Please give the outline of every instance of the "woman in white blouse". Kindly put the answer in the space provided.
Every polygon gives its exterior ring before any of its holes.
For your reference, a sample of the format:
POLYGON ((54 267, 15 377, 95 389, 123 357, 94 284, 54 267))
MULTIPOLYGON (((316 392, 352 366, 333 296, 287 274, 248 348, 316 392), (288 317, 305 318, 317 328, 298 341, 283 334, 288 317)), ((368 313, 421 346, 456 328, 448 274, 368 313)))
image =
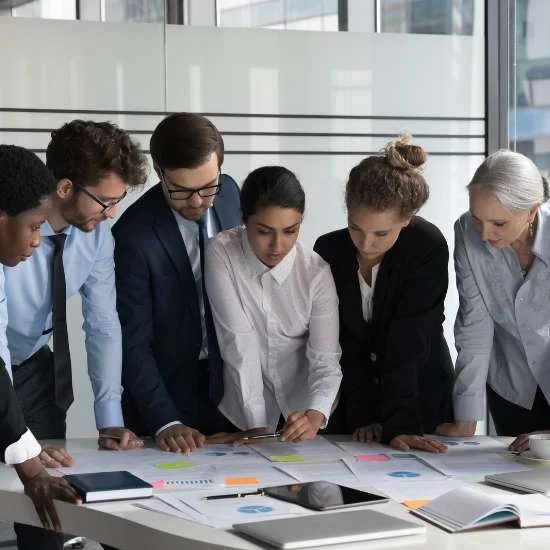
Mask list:
POLYGON ((341 381, 338 310, 338 300, 330 268, 316 253, 304 249, 297 241, 305 207, 305 194, 295 175, 284 167, 268 166, 255 170, 246 178, 241 191, 241 203, 243 226, 219 233, 209 244, 206 254, 205 278, 220 349, 224 363, 224 395, 219 407, 225 416, 241 430, 258 432, 276 430, 282 414, 285 420, 282 439, 292 441, 312 439, 327 422, 336 399, 341 381))

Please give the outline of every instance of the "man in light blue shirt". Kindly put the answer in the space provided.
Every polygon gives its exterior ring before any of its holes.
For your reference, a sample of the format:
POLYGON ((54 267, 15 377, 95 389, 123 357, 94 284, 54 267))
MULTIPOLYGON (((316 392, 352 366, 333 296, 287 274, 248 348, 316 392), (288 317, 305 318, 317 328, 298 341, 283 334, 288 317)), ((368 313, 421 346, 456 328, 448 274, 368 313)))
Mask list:
MULTIPOLYGON (((114 246, 108 219, 114 217, 117 204, 126 196, 128 186, 142 186, 146 181, 145 158, 128 134, 112 124, 75 120, 54 131, 46 154, 47 164, 57 180, 57 187, 51 195, 51 211, 41 229, 42 244, 27 261, 13 268, 5 269, 5 289, 8 300, 8 321, 7 334, 14 384, 27 425, 39 439, 65 438, 66 411, 73 399, 70 361, 65 316, 65 300, 77 292, 81 295, 88 369, 95 400, 94 405, 96 424, 100 433, 99 446, 112 450, 137 448, 143 444, 131 431, 124 428, 121 406, 121 329, 116 309, 115 280, 113 254, 114 246), (53 351, 47 346, 53 331, 53 351)), ((37 538, 31 527, 16 526, 19 548, 57 548, 52 542, 37 538)), ((62 449, 46 448, 40 455, 43 463, 50 467, 72 464, 72 458, 62 449)))

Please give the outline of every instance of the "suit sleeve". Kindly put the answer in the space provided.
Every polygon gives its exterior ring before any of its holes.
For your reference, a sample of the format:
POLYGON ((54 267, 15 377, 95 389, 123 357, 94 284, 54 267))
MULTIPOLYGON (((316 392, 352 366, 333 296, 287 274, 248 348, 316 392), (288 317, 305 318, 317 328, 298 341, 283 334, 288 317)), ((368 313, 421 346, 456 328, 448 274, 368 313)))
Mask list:
POLYGON ((446 243, 441 236, 440 241, 415 261, 411 262, 403 276, 405 278, 397 307, 388 326, 388 332, 383 336, 385 344, 383 374, 384 404, 382 414, 382 442, 389 443, 396 435, 407 434, 423 434, 419 403, 420 395, 418 380, 418 371, 428 359, 430 352, 432 335, 439 334, 435 327, 443 322, 444 302, 448 285, 448 263, 449 255, 446 243))
POLYGON ((147 421, 149 432, 153 435, 162 427, 179 420, 179 412, 168 393, 157 366, 153 350, 153 302, 151 292, 151 278, 148 264, 141 251, 135 244, 135 235, 127 236, 115 227, 115 254, 117 297, 117 306, 122 328, 123 366, 123 383, 125 391, 129 392, 143 419, 147 421))

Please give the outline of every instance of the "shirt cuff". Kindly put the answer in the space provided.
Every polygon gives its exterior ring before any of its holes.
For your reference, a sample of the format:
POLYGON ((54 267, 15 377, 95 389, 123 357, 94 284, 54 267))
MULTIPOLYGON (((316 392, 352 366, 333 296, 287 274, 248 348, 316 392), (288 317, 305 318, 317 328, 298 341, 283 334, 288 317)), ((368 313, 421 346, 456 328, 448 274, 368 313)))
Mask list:
POLYGON ((168 428, 175 425, 182 425, 182 422, 178 421, 173 421, 161 427, 155 432, 155 436, 158 436, 159 433, 168 428))
POLYGON ((35 438, 28 428, 19 439, 19 440, 8 446, 5 451, 5 463, 9 465, 20 464, 39 455, 42 450, 41 446, 35 438))
POLYGON ((474 421, 483 420, 485 411, 484 406, 483 394, 475 394, 473 395, 454 395, 453 398, 454 414, 455 420, 462 421, 474 421))
POLYGON ((112 400, 94 403, 94 407, 96 423, 97 430, 110 427, 124 427, 124 423, 120 399, 112 400))

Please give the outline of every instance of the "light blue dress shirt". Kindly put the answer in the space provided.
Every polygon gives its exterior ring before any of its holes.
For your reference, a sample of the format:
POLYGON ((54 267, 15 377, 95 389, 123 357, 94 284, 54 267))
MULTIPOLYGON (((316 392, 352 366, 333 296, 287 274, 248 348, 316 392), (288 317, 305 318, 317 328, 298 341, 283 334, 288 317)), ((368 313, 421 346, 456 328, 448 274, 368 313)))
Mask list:
MULTIPOLYGON (((97 429, 124 425, 121 407, 121 376, 122 356, 121 329, 116 307, 115 275, 113 254, 114 242, 108 221, 103 221, 93 231, 86 233, 71 225, 64 231, 67 235, 63 256, 66 283, 67 299, 78 292, 81 296, 88 369, 95 400, 94 407, 97 429)), ((52 312, 51 279, 54 246, 48 237, 55 232, 46 221, 41 227, 41 245, 28 260, 12 268, 4 267, 5 291, 8 298, 8 316, 7 337, 12 365, 20 364, 49 342, 52 333, 43 334, 52 328, 52 312)))
POLYGON ((514 404, 531 410, 538 385, 546 399, 550 402, 550 204, 544 204, 538 209, 537 230, 533 247, 534 261, 525 279, 515 252, 511 246, 498 249, 482 241, 472 222, 471 214, 466 213, 455 223, 455 266, 460 302, 455 325, 455 342, 458 352, 453 400, 456 420, 479 420, 483 418, 486 381, 497 394, 514 404))

